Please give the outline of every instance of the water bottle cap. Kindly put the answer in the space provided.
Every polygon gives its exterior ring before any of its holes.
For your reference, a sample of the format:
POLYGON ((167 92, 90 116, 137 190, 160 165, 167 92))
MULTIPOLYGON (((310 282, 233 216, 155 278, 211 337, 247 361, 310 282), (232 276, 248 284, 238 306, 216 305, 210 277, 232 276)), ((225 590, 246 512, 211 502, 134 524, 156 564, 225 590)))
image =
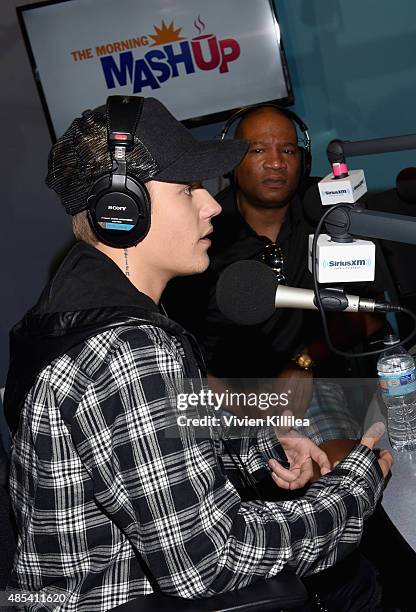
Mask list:
POLYGON ((391 346, 396 344, 400 342, 400 340, 398 336, 393 334, 388 334, 390 335, 386 335, 383 339, 383 344, 386 346, 391 346))

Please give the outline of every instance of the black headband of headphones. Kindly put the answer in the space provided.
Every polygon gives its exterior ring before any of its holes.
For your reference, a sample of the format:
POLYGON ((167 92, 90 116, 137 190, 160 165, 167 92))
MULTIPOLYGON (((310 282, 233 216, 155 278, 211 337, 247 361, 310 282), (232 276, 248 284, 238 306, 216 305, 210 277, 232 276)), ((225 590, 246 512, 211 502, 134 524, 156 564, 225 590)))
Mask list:
POLYGON ((297 114, 290 110, 273 103, 261 103, 257 104, 246 106, 238 110, 229 117, 224 126, 221 133, 221 140, 223 140, 234 123, 239 119, 243 117, 250 112, 257 109, 270 107, 276 109, 289 119, 291 120, 297 125, 304 136, 305 140, 304 146, 310 153, 311 149, 311 142, 308 131, 308 127, 305 123, 297 114))
POLYGON ((229 117, 224 126, 221 133, 221 140, 225 139, 225 137, 234 123, 252 111, 261 108, 265 108, 269 107, 277 109, 280 113, 296 124, 303 135, 304 140, 301 147, 302 152, 303 170, 303 180, 309 176, 312 164, 311 141, 308 131, 308 127, 305 123, 297 114, 290 110, 273 103, 259 103, 243 107, 238 110, 229 117))
POLYGON ((109 96, 107 100, 106 111, 108 145, 113 151, 116 146, 124 146, 128 150, 133 147, 136 129, 142 113, 144 97, 109 96))
POLYGON ((126 152, 133 148, 136 129, 142 113, 144 99, 140 97, 110 96, 107 100, 106 112, 107 134, 107 140, 112 159, 112 173, 101 176, 92 186, 88 199, 88 219, 97 237, 106 244, 113 247, 126 248, 135 245, 145 237, 150 227, 150 197, 144 184, 128 172, 126 152))

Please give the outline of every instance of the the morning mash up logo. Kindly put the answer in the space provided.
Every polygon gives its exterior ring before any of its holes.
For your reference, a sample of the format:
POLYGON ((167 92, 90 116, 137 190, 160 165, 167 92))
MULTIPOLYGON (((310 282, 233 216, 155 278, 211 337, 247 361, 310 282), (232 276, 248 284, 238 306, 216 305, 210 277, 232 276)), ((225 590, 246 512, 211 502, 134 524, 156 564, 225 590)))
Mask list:
POLYGON ((99 57, 106 85, 109 90, 131 84, 133 94, 140 94, 147 88, 158 89, 168 80, 200 71, 216 71, 223 73, 229 72, 229 64, 239 59, 241 51, 238 41, 233 38, 218 39, 215 34, 205 33, 205 24, 199 15, 193 24, 199 34, 190 39, 182 35, 183 28, 177 26, 172 19, 169 24, 163 19, 160 27, 154 25, 154 33, 135 38, 98 45, 94 48, 72 51, 71 55, 74 61, 81 61, 99 57), (149 49, 143 54, 144 48, 149 49))

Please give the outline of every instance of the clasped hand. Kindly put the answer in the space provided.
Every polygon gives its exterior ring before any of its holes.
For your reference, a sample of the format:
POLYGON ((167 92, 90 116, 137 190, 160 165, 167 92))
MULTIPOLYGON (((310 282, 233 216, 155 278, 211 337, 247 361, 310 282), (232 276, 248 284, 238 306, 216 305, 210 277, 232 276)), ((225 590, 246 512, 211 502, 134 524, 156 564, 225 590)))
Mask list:
MULTIPOLYGON (((293 429, 275 428, 277 437, 283 448, 290 464, 290 468, 285 468, 276 459, 271 459, 268 463, 272 471, 272 478, 278 486, 285 489, 294 490, 304 487, 313 478, 313 461, 317 464, 321 475, 325 475, 338 465, 338 461, 332 466, 326 453, 307 437, 293 429)), ((361 439, 362 444, 372 449, 384 433, 385 428, 383 423, 379 422, 371 426, 361 439)), ((385 478, 389 472, 394 459, 388 450, 380 450, 378 462, 385 478)))

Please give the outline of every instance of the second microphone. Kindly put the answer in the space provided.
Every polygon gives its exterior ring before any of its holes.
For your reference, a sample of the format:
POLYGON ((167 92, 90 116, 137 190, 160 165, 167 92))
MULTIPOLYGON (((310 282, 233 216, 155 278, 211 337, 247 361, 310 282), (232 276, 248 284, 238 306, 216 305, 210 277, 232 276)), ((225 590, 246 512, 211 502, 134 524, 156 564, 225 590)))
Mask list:
MULTIPOLYGON (((276 308, 284 308, 317 309, 315 291, 279 285, 273 270, 261 262, 250 260, 243 260, 234 263, 224 270, 218 281, 216 289, 216 296, 218 307, 225 316, 236 324, 245 325, 254 325, 262 323, 272 316, 276 308)), ((350 312, 398 311, 400 307, 370 299, 344 293, 342 289, 330 288, 320 290, 320 296, 325 310, 350 312)))

